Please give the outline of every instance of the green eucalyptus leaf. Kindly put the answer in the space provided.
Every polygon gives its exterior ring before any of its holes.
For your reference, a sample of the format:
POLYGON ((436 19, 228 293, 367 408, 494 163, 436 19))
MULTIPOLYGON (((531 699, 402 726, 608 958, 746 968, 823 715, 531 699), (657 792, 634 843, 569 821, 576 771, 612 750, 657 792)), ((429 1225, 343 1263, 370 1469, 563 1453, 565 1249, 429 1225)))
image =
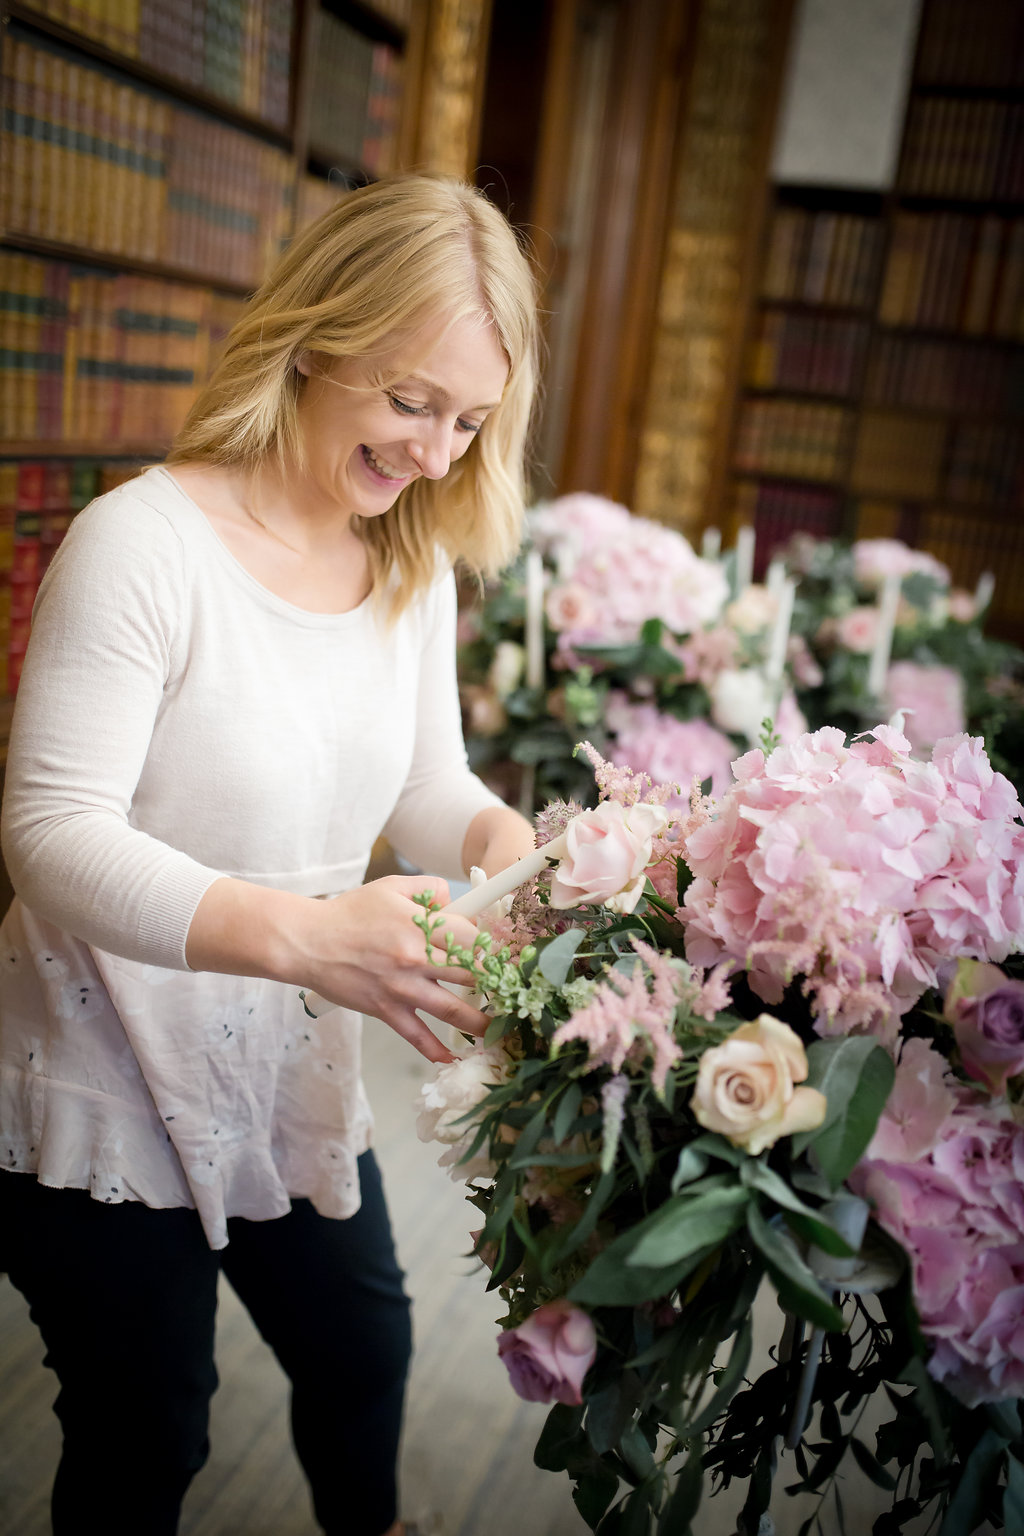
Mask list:
POLYGON ((744 1318, 736 1334, 728 1362, 725 1368, 718 1374, 713 1394, 699 1414, 690 1424, 679 1426, 680 1438, 696 1439, 712 1424, 727 1405, 744 1379, 752 1350, 752 1319, 749 1312, 744 1318))
POLYGON ((702 1442, 698 1438, 692 1445, 688 1456, 676 1479, 675 1484, 662 1512, 657 1529, 658 1536, 689 1536, 692 1521, 700 1505, 703 1487, 702 1442))
POLYGON ((1008 1456, 1007 1481, 1003 1502, 1003 1515, 1004 1527, 1007 1532, 1024 1531, 1024 1463, 1011 1451, 1008 1456))
POLYGON ((682 1186, 702 1176, 707 1168, 709 1159, 707 1153, 696 1150, 691 1143, 683 1147, 679 1155, 676 1169, 672 1179, 671 1188, 673 1193, 677 1193, 682 1186))
POLYGON ((565 1470, 569 1464, 571 1452, 586 1442, 581 1430, 584 1409, 556 1403, 549 1412, 534 1451, 534 1464, 543 1470, 560 1471, 565 1470))
POLYGON ((633 1231, 631 1237, 644 1230, 627 1261, 631 1267, 658 1267, 682 1260, 698 1249, 707 1249, 720 1243, 741 1224, 750 1198, 748 1192, 740 1186, 734 1184, 724 1188, 716 1188, 694 1196, 685 1192, 673 1197, 651 1218, 633 1231))
POLYGON ((586 935, 586 931, 581 928, 570 928, 539 948, 538 967, 542 975, 556 987, 563 984, 572 968, 576 952, 586 935))
POLYGON ((675 1290, 715 1250, 716 1244, 694 1252, 686 1260, 662 1267, 642 1268, 626 1264, 626 1255, 631 1252, 634 1233, 630 1232, 615 1241, 596 1258, 585 1274, 568 1292, 568 1300, 589 1305, 634 1306, 666 1296, 675 1290))
POLYGON ((619 1443, 619 1450, 626 1464, 638 1479, 646 1478, 654 1467, 654 1459, 651 1449, 638 1423, 631 1420, 622 1432, 619 1443))
POLYGON ((553 1124, 553 1138, 556 1145, 561 1145, 566 1139, 582 1104, 582 1090, 578 1083, 571 1082, 559 1102, 553 1124))
POLYGON ((751 1237, 763 1256, 784 1305, 812 1323, 829 1331, 841 1331, 844 1325, 841 1312, 830 1300, 803 1259, 789 1234, 768 1222, 755 1202, 751 1201, 747 1210, 747 1225, 751 1237))
POLYGON ((807 1236, 826 1252, 839 1257, 852 1257, 856 1252, 833 1227, 823 1220, 820 1213, 805 1204, 776 1172, 760 1160, 752 1159, 741 1167, 741 1178, 745 1184, 758 1190, 787 1212, 797 1213, 803 1220, 806 1230, 800 1234, 807 1236))
POLYGON ((844 1181, 869 1144, 892 1087, 895 1069, 892 1059, 870 1036, 847 1036, 837 1039, 815 1041, 808 1049, 809 1076, 806 1084, 817 1088, 826 1096, 827 1108, 823 1125, 814 1131, 800 1133, 791 1140, 795 1156, 808 1147, 813 1148, 813 1160, 835 1190, 844 1181))
POLYGON ((571 1495, 582 1518, 591 1530, 596 1530, 601 1520, 618 1491, 619 1479, 615 1472, 605 1461, 595 1458, 593 1464, 580 1475, 571 1495))
POLYGON ((940 1529, 939 1536, 969 1536, 982 1523, 990 1491, 997 1481, 1002 1461, 1006 1451, 1006 1444, 997 1432, 990 1428, 983 1433, 971 1452, 940 1529))

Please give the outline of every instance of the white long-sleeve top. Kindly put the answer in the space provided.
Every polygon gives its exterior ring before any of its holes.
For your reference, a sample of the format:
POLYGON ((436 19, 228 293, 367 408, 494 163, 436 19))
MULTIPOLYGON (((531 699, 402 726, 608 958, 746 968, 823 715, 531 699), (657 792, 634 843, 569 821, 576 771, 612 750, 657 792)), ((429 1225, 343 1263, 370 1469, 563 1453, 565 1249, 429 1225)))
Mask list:
POLYGON ((500 803, 468 770, 461 732, 454 662, 455 591, 448 572, 389 629, 369 601, 345 614, 311 614, 269 592, 239 564, 168 471, 157 467, 98 500, 76 518, 40 588, 12 729, 3 817, 4 852, 17 896, 0 930, 0 1166, 34 1173, 48 1186, 90 1188, 96 1198, 198 1208, 212 1247, 227 1243, 226 1216, 268 1219, 287 1212, 290 1196, 307 1196, 323 1214, 345 1217, 359 1207, 355 1159, 370 1143, 372 1121, 360 1080, 360 1019, 345 1009, 310 1021, 293 986, 188 970, 184 942, 197 904, 212 881, 225 874, 310 896, 337 893, 360 883, 374 842, 381 833, 421 869, 461 877, 460 853, 469 823, 480 809, 500 803))

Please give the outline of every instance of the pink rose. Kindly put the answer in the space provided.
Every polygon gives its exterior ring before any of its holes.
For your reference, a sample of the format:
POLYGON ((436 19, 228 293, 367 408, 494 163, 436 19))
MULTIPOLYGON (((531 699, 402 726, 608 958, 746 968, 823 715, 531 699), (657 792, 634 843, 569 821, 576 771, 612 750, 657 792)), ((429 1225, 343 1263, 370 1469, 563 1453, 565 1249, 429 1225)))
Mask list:
POLYGON ((948 614, 950 619, 958 623, 965 624, 971 623, 976 615, 976 602, 974 594, 964 589, 957 588, 950 591, 948 603, 948 614))
POLYGON ((878 608, 871 606, 858 606, 845 613, 837 623, 835 637, 838 643, 847 650, 859 654, 868 654, 873 648, 878 623, 878 608))
POLYGON ((549 588, 545 601, 545 613, 549 626, 558 633, 564 630, 584 630, 594 626, 597 620, 597 608, 593 597, 587 589, 575 583, 569 582, 549 588))
POLYGON ((523 1324, 498 1334, 498 1352, 508 1371, 513 1388, 522 1399, 534 1402, 556 1401, 573 1406, 582 1403, 582 1383, 596 1355, 596 1334, 593 1322, 586 1313, 561 1298, 541 1306, 523 1324))
POLYGON ((826 1113, 826 1098, 816 1089, 794 1086, 807 1077, 808 1065, 803 1043, 789 1026, 764 1013, 754 1021, 740 1026, 720 1045, 709 1049, 701 1057, 696 1085, 691 1104, 697 1121, 706 1129, 724 1135, 729 1141, 755 1155, 774 1145, 781 1136, 819 1127, 826 1113))
POLYGON ((1024 983, 1010 979, 995 965, 961 958, 955 980, 945 1000, 944 1013, 952 1024, 964 1067, 970 1077, 985 1084, 993 1094, 1005 1094, 1008 1079, 1024 1070, 1024 983))
POLYGON ((557 909, 600 904, 617 913, 633 912, 643 891, 646 869, 652 858, 652 838, 667 827, 669 817, 663 806, 639 803, 626 807, 610 799, 576 817, 567 830, 567 851, 553 873, 549 903, 557 909))

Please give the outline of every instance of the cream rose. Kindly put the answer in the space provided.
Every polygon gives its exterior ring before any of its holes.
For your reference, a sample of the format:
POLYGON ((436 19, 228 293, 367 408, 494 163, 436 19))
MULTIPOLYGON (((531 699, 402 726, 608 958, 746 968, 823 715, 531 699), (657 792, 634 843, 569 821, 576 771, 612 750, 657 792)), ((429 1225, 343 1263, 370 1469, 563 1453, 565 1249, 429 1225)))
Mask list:
POLYGON ((652 859, 652 838, 667 827, 669 816, 662 805, 638 804, 627 807, 613 801, 604 801, 594 809, 583 812, 570 823, 566 834, 567 852, 554 870, 549 903, 557 909, 599 904, 616 913, 633 912, 643 891, 647 866, 652 859))
POLYGON ((691 1104, 697 1121, 706 1129, 724 1135, 731 1143, 757 1155, 774 1144, 782 1136, 819 1127, 826 1113, 826 1097, 814 1088, 794 1086, 807 1078, 808 1062, 802 1042, 789 1026, 765 1013, 752 1022, 740 1026, 720 1045, 707 1050, 701 1059, 691 1104))
POLYGON ((496 645, 494 655, 488 673, 488 683, 502 703, 518 687, 522 679, 525 666, 525 650, 523 646, 512 641, 502 640, 496 645))

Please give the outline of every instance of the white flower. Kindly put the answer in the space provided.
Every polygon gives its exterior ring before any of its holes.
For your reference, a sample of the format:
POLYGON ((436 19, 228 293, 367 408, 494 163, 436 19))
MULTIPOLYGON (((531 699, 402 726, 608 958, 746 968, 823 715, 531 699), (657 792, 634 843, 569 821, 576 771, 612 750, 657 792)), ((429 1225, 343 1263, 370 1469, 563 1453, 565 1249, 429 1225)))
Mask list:
POLYGON ((488 1047, 477 1046, 453 1063, 441 1065, 433 1081, 424 1085, 419 1096, 419 1111, 416 1128, 419 1139, 423 1141, 434 1140, 452 1146, 464 1141, 471 1132, 467 1122, 456 1123, 479 1104, 489 1090, 507 1079, 516 1064, 500 1044, 488 1047))
POLYGON ((749 667, 739 670, 722 670, 710 686, 713 721, 723 730, 746 737, 751 744, 756 744, 760 737, 763 720, 772 713, 770 691, 762 673, 749 667))

